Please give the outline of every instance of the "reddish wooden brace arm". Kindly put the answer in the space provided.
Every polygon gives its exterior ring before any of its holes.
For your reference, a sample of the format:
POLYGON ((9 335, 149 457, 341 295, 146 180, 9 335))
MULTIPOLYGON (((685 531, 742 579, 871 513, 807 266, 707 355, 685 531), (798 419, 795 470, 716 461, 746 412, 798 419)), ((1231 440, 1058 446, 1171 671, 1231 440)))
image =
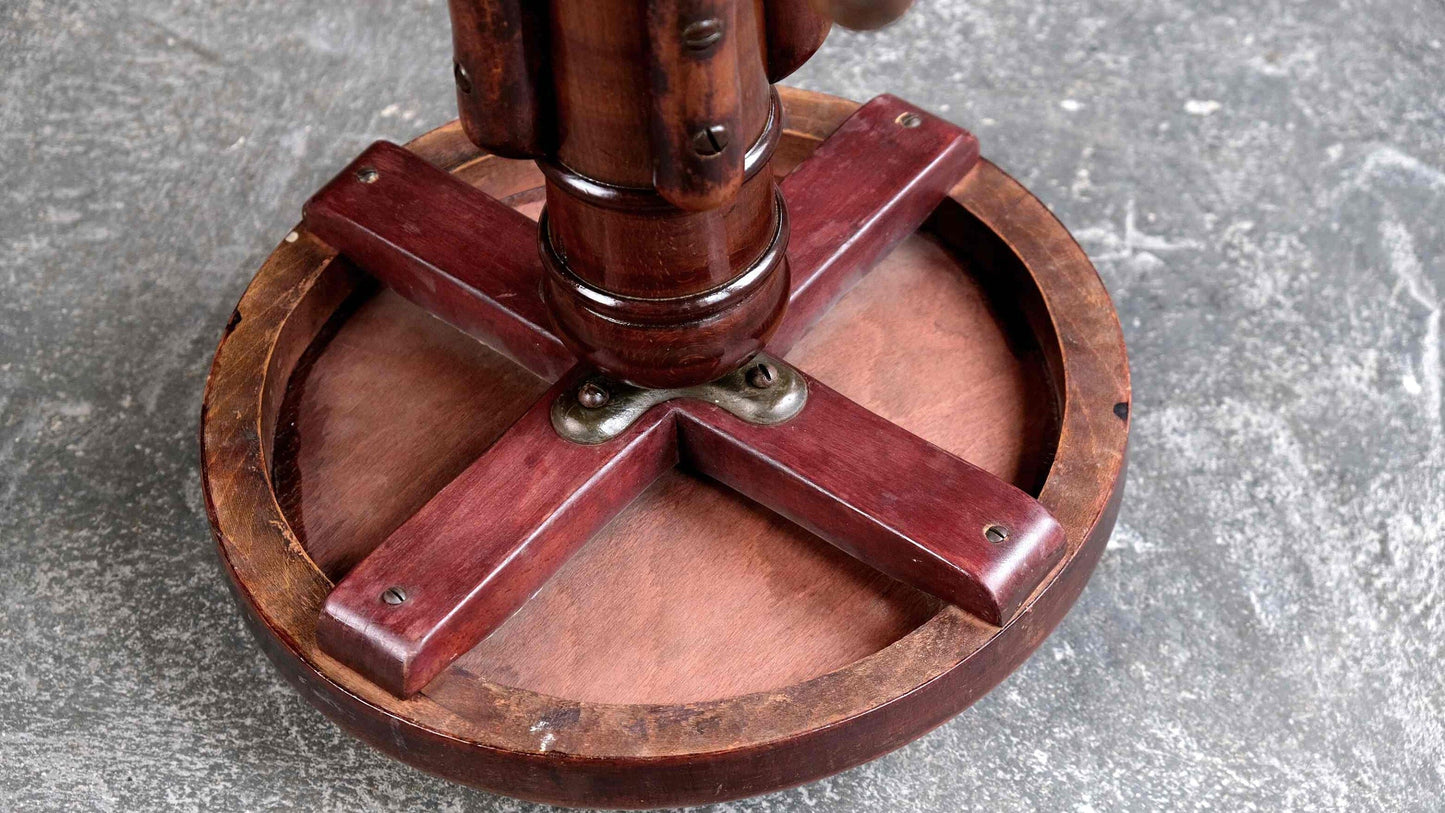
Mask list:
POLYGON ((537 248, 536 223, 395 144, 379 142, 371 146, 305 204, 303 211, 306 226, 315 234, 404 297, 545 378, 555 380, 573 366, 575 358, 549 328, 550 320, 541 293, 542 262, 537 248))
POLYGON ((920 439, 810 378, 808 402, 800 414, 781 426, 768 427, 744 422, 708 403, 688 402, 679 406, 683 458, 697 470, 772 509, 875 568, 999 625, 1010 619, 1041 579, 1065 554, 1063 529, 1034 498, 946 451, 920 439))
POLYGON ((669 410, 652 410, 616 440, 604 446, 585 446, 562 439, 552 427, 549 416, 551 401, 576 382, 568 374, 512 426, 492 447, 408 520, 331 592, 317 631, 328 650, 396 695, 408 696, 515 613, 576 550, 677 461, 677 433, 669 410))
MULTIPOLYGON (((658 406, 622 437, 594 447, 561 440, 545 420, 552 400, 581 371, 568 374, 485 454, 348 574, 328 597, 317 632, 321 647, 397 695, 411 695, 515 612, 574 550, 679 459, 793 520, 876 568, 999 624, 1006 623, 1062 556, 1065 542, 1059 524, 1030 496, 856 405, 813 379, 804 412, 779 427, 747 424, 701 402, 677 401, 658 406)), ((372 146, 306 206, 309 229, 413 301, 548 378, 572 362, 545 325, 534 229, 520 215, 392 144, 372 146)), ((789 255, 793 276, 790 307, 769 349, 782 353, 878 260, 919 225, 978 159, 978 144, 971 134, 886 95, 863 106, 781 184, 795 225, 789 255)))

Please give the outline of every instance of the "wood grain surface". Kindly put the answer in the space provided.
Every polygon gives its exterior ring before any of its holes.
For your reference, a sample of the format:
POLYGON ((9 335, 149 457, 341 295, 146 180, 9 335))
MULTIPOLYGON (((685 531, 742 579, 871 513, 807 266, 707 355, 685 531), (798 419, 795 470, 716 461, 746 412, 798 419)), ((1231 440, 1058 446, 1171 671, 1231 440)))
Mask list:
POLYGON ((537 251, 536 224, 514 210, 474 190, 400 146, 377 141, 306 202, 303 212, 308 229, 399 293, 539 374, 555 379, 573 365, 574 357, 550 330, 550 317, 539 294, 543 269, 537 251))
POLYGON ((524 0, 448 0, 453 35, 454 71, 460 120, 470 140, 491 152, 512 157, 540 157, 548 154, 555 144, 556 128, 553 113, 547 18, 541 4, 524 0))
POLYGON ((399 697, 414 694, 461 654, 487 636, 524 604, 582 544, 677 462, 677 435, 670 409, 651 410, 614 441, 601 447, 568 442, 553 429, 549 416, 552 400, 577 383, 578 376, 566 376, 547 392, 481 456, 366 557, 328 596, 316 631, 320 645, 399 697))
POLYGON ((875 568, 999 626, 1007 622, 1064 554, 1064 533, 1056 521, 1035 499, 966 461, 901 429, 814 379, 808 378, 808 400, 801 413, 779 426, 760 426, 742 421, 711 404, 691 402, 678 405, 682 460, 689 466, 763 504, 875 568))
MULTIPOLYGON (((688 464, 786 516, 857 558, 995 624, 1005 624, 1063 553, 1062 531, 1033 498, 813 381, 804 411, 782 426, 760 429, 715 415, 706 405, 678 401, 650 417, 643 439, 572 450, 547 430, 547 403, 539 402, 473 465, 440 492, 340 582, 325 604, 317 638, 324 650, 399 696, 409 696, 503 623, 591 535, 678 459, 678 442, 671 437, 674 410, 688 464)), ((521 216, 390 144, 376 143, 307 204, 308 226, 366 269, 375 266, 400 294, 470 332, 496 335, 503 350, 539 328, 525 313, 532 306, 523 230, 512 225, 521 216)), ((967 133, 893 97, 881 97, 861 107, 787 178, 801 219, 812 226, 796 251, 801 268, 792 292, 800 301, 784 344, 790 344, 942 200, 947 188, 977 163, 977 142, 967 133)), ((670 377, 688 374, 688 366, 668 362, 677 352, 715 366, 741 356, 702 351, 710 342, 768 335, 736 321, 760 312, 753 302, 784 301, 789 279, 780 267, 786 242, 786 207, 779 196, 772 253, 753 262, 767 273, 733 293, 731 285, 709 291, 696 312, 687 297, 595 302, 588 281, 575 277, 551 219, 540 221, 545 293, 555 327, 580 354, 614 373, 637 366, 609 355, 598 363, 590 351, 662 354, 651 367, 670 377), (598 319, 579 324, 578 313, 597 310, 598 319)), ((647 215, 660 223, 673 222, 675 209, 638 196, 597 196, 584 184, 549 202, 569 205, 551 214, 647 215)), ((608 240, 604 231, 593 236, 614 260, 655 241, 710 253, 712 229, 682 220, 676 233, 643 222, 627 232, 647 239, 608 240)), ((638 276, 653 287, 671 283, 671 266, 638 276)), ((550 166, 549 185, 567 174, 550 166)), ((666 31, 681 25, 669 16, 666 31)))
MULTIPOLYGON (((890 643, 927 618, 937 601, 876 572, 759 506, 691 473, 669 472, 579 553, 520 613, 459 662, 469 672, 554 695, 607 702, 692 701, 764 690, 830 671, 890 643), (629 652, 628 658, 605 658, 607 652, 629 652)), ((360 307, 294 380, 277 463, 288 475, 277 483, 313 557, 338 581, 446 482, 479 455, 546 385, 385 291, 360 307), (379 432, 398 432, 391 444, 366 443, 379 432), (393 493, 390 482, 409 486, 393 493)), ((1023 487, 1037 482, 1038 458, 1055 419, 1040 352, 1016 339, 1022 316, 999 311, 960 263, 933 238, 907 240, 788 356, 871 410, 1023 487)))
MULTIPOLYGON (((633 807, 701 803, 760 793, 832 773, 896 748, 963 709, 1003 678, 1034 650, 1077 598, 1105 545, 1122 490, 1130 383, 1118 325, 1097 275, 1063 228, 1019 185, 984 161, 929 221, 933 236, 910 239, 833 309, 789 355, 830 386, 923 437, 1036 493, 1067 531, 1066 558, 1002 629, 903 588, 740 499, 684 474, 666 475, 587 546, 513 619, 409 701, 397 699, 317 649, 314 626, 333 577, 415 508, 394 506, 427 492, 408 480, 466 466, 508 409, 514 417, 544 386, 388 292, 357 302, 359 279, 305 231, 273 253, 241 301, 217 353, 202 411, 203 487, 226 571, 258 641, 300 692, 348 730, 386 752, 439 774, 519 797, 559 803, 633 807), (429 363, 458 376, 404 369, 417 346, 451 348, 429 363), (430 460, 392 450, 400 440, 445 435, 430 460), (386 387, 405 387, 420 407, 391 413, 379 402, 399 395, 386 387), (381 356, 399 369, 367 377, 361 371, 381 356), (316 539, 344 527, 371 540, 316 539), (433 406, 466 427, 424 417, 433 406), (694 506, 685 524, 669 501, 694 506), (496 382, 485 396, 475 393, 478 378, 496 382), (931 375, 940 389, 907 385, 931 375)), ((410 149, 496 196, 534 209, 541 177, 518 162, 478 157, 455 123, 416 140, 410 149)), ((804 156, 856 107, 841 100, 784 89, 789 130, 777 152, 780 164, 804 156)))

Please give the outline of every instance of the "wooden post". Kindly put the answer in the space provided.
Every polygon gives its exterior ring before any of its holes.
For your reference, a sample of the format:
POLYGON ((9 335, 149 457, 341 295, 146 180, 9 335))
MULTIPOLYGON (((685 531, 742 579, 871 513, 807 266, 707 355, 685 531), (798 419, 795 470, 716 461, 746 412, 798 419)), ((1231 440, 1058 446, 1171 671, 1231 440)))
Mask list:
POLYGON ((742 0, 552 0, 543 13, 514 10, 515 0, 452 0, 460 66, 478 31, 490 34, 489 67, 519 79, 484 83, 470 74, 471 93, 460 93, 467 133, 480 147, 536 157, 547 175, 547 211, 539 237, 546 268, 544 292, 557 335, 579 357, 613 376, 644 386, 682 386, 712 380, 736 368, 761 349, 783 315, 789 286, 785 250, 788 238, 786 210, 769 168, 782 128, 780 108, 769 84, 759 4, 742 0), (483 125, 472 104, 484 89, 500 128, 483 125), (545 38, 547 73, 531 69, 545 38), (480 25, 477 21, 501 19, 507 24, 480 25))

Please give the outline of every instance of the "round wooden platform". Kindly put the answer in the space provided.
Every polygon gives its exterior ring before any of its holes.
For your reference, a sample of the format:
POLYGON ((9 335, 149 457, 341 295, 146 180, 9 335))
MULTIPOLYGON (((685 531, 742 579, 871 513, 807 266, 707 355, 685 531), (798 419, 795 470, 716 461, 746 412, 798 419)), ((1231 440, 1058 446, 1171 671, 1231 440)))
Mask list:
MULTIPOLYGON (((881 575, 734 493, 681 471, 668 474, 596 537, 511 620, 411 700, 398 700, 318 651, 316 617, 330 586, 480 453, 546 389, 546 383, 371 282, 302 230, 287 238, 266 262, 237 307, 215 358, 202 415, 204 490, 223 560, 249 622, 270 656, 307 698, 344 727, 391 755, 437 774, 513 796, 563 804, 632 807, 710 802, 761 793, 817 778, 874 758, 915 738, 962 710, 1016 668, 1056 625, 1078 596, 1105 545, 1122 490, 1130 395, 1126 355, 1112 304, 1086 257, 1046 208, 987 161, 957 186, 923 231, 908 240, 842 301, 788 356, 823 382, 916 434, 1038 495, 1068 531, 1069 554, 1014 621, 1000 630, 881 575)), ((478 155, 454 123, 415 140, 412 151, 532 215, 540 208, 542 176, 531 163, 478 155)), ((788 129, 775 162, 782 172, 801 160, 857 106, 830 96, 784 90, 788 129)))

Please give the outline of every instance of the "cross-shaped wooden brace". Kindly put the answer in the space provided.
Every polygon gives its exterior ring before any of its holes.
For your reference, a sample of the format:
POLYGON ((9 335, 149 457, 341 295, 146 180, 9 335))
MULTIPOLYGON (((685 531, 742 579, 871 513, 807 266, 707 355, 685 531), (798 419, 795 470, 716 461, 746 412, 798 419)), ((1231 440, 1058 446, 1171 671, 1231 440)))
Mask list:
MULTIPOLYGON (((1057 521, 1031 496, 887 421, 809 377, 807 403, 793 419, 774 427, 750 424, 706 402, 682 399, 660 403, 614 440, 588 446, 561 438, 548 417, 553 402, 587 375, 552 332, 539 288, 542 273, 535 222, 395 145, 378 142, 306 204, 308 229, 407 298, 555 383, 499 440, 341 580, 325 603, 316 634, 322 649, 396 695, 408 697, 505 622, 582 545, 669 468, 681 463, 757 501, 872 566, 997 625, 1006 624, 1065 553, 1065 537, 1057 521)), ((812 324, 898 242, 913 232, 979 159, 977 140, 968 133, 888 95, 863 105, 780 184, 792 220, 790 305, 767 350, 780 358, 812 324)))

